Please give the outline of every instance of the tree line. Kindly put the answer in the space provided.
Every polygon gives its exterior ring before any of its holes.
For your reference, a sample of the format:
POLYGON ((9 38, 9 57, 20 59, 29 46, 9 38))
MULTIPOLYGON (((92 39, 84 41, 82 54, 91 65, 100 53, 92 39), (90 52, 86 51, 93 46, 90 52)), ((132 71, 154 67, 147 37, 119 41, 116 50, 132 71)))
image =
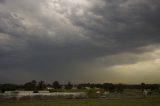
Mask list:
POLYGON ((66 83, 68 84, 61 84, 57 81, 55 81, 51 84, 48 84, 41 80, 42 81, 37 82, 36 80, 31 80, 33 81, 27 82, 26 83, 21 85, 15 84, 0 84, 0 92, 4 93, 6 91, 10 91, 21 90, 30 91, 34 91, 35 93, 41 90, 47 90, 47 88, 52 88, 51 91, 52 89, 59 90, 57 89, 62 89, 63 85, 64 87, 64 89, 72 89, 73 85, 72 83, 71 85, 71 82, 66 83))
POLYGON ((62 89, 69 90, 73 88, 74 86, 77 89, 96 88, 104 89, 105 90, 111 92, 123 92, 124 89, 139 89, 143 90, 146 89, 150 89, 151 91, 154 90, 159 90, 160 85, 158 84, 147 84, 143 83, 139 84, 119 84, 107 83, 99 84, 91 83, 77 84, 73 84, 70 82, 69 82, 66 84, 61 84, 57 81, 55 81, 51 84, 48 84, 43 81, 36 82, 38 81, 35 80, 31 80, 33 81, 27 82, 26 83, 21 85, 15 84, 0 84, 0 92, 11 91, 19 90, 32 91, 36 93, 37 92, 41 90, 47 90, 52 91, 53 89, 53 91, 62 89))

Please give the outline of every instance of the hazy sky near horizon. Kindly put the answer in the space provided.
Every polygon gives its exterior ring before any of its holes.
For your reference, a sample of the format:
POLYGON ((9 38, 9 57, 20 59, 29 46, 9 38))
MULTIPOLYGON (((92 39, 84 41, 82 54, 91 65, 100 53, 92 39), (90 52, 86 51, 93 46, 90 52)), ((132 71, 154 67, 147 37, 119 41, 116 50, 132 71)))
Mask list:
POLYGON ((160 0, 0 0, 0 83, 22 83, 33 80, 43 80, 47 82, 51 82, 55 80, 62 82, 70 81, 74 83, 94 82, 97 83, 109 82, 116 83, 139 83, 143 82, 148 83, 160 83, 160 0))

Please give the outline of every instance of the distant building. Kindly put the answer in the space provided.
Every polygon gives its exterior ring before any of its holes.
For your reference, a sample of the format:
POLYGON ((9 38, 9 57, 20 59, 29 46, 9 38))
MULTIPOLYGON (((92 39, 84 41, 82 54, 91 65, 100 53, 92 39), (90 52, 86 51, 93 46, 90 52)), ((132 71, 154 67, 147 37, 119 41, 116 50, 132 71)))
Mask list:
POLYGON ((55 88, 52 87, 47 87, 47 90, 51 90, 55 88))
POLYGON ((90 90, 92 88, 88 87, 85 87, 85 89, 90 90))

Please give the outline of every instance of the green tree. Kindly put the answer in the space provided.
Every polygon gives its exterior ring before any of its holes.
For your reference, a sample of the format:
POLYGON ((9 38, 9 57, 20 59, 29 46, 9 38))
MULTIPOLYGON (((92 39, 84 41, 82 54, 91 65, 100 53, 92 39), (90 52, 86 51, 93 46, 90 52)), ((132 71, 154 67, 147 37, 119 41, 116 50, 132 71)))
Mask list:
POLYGON ((32 82, 28 82, 24 84, 25 91, 26 90, 32 90, 33 91, 37 89, 36 86, 37 86, 37 82, 34 80, 30 81, 32 82))
POLYGON ((150 87, 151 91, 156 90, 160 89, 159 88, 158 84, 152 84, 150 87))
POLYGON ((61 88, 61 86, 58 81, 54 81, 52 85, 54 87, 52 88, 59 89, 61 88))
POLYGON ((45 85, 44 81, 41 80, 38 84, 38 90, 42 90, 46 88, 46 85, 45 85))
POLYGON ((107 91, 111 92, 115 92, 115 86, 111 83, 104 83, 103 86, 103 88, 107 91))
POLYGON ((146 84, 142 82, 141 84, 141 88, 143 92, 146 86, 146 84))
POLYGON ((0 85, 0 90, 3 94, 5 91, 14 91, 18 89, 20 87, 18 85, 12 84, 4 84, 0 85))
POLYGON ((118 84, 116 88, 116 90, 118 93, 122 93, 124 89, 123 85, 122 84, 118 84))
POLYGON ((72 86, 71 82, 68 82, 66 86, 65 85, 65 89, 69 89, 67 90, 72 89, 73 85, 72 86))

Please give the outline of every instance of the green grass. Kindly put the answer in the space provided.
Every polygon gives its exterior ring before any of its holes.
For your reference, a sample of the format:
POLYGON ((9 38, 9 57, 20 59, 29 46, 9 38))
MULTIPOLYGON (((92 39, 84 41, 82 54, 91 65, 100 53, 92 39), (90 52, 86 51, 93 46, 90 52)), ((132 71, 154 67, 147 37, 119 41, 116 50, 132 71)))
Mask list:
POLYGON ((160 106, 160 97, 153 97, 155 98, 151 97, 153 98, 136 98, 120 99, 69 99, 63 100, 59 99, 61 100, 45 101, 6 101, 0 102, 0 106, 160 106))

